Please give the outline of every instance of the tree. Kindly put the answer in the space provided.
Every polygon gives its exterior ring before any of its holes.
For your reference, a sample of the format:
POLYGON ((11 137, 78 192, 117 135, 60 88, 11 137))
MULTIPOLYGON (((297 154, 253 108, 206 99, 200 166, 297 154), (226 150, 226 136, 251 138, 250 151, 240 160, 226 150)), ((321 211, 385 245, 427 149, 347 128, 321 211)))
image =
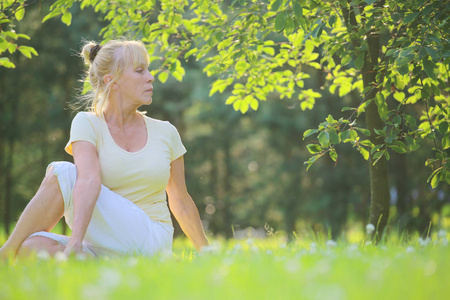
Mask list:
POLYGON ((27 58, 32 58, 32 55, 38 55, 36 51, 33 47, 18 44, 18 39, 20 38, 29 40, 31 38, 27 35, 22 33, 16 33, 14 29, 15 27, 12 21, 20 21, 23 19, 25 12, 25 8, 35 3, 37 1, 15 0, 6 0, 1 2, 0 3, 0 67, 14 68, 15 64, 7 57, 1 57, 8 51, 10 55, 17 51, 18 51, 27 58))
MULTIPOLYGON (((450 54, 448 21, 450 8, 448 1, 416 0, 401 2, 390 0, 317 1, 313 0, 228 1, 180 0, 145 1, 118 1, 80 0, 82 8, 91 6, 101 13, 109 24, 101 31, 105 39, 123 35, 140 38, 147 44, 152 62, 158 63, 156 72, 160 81, 165 83, 169 74, 181 82, 184 72, 182 60, 196 59, 205 63, 204 72, 215 79, 209 94, 231 90, 232 94, 225 102, 245 114, 250 108, 257 111, 260 101, 264 101, 270 93, 282 98, 297 97, 303 110, 313 108, 320 91, 302 88, 310 76, 303 71, 306 65, 327 73, 324 87, 332 93, 338 92, 341 97, 354 90, 361 94, 361 102, 356 108, 343 108, 349 115, 337 119, 330 115, 316 129, 306 130, 304 137, 317 135, 317 140, 307 147, 312 156, 306 163, 308 168, 319 158, 327 154, 337 163, 338 157, 336 146, 341 143, 351 143, 369 163, 371 187, 371 210, 370 223, 377 225, 380 233, 385 228, 389 210, 389 187, 387 165, 391 151, 405 153, 417 150, 421 144, 427 147, 430 140, 436 157, 427 159, 426 164, 433 169, 428 180, 434 188, 442 181, 450 182, 450 164, 448 156, 450 145, 448 94, 448 65, 450 54)), ((70 23, 73 0, 60 0, 55 3, 46 19, 60 15, 65 23, 70 23)))

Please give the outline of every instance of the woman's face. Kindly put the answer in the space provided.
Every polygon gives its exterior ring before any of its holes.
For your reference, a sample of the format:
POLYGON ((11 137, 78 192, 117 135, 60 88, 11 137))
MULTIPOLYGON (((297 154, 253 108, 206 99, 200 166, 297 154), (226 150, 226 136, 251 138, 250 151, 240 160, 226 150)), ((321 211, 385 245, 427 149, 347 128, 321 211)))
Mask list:
POLYGON ((131 64, 125 68, 122 75, 117 82, 118 86, 117 90, 120 94, 121 98, 126 101, 131 101, 131 104, 134 104, 138 106, 144 105, 148 105, 152 103, 153 87, 152 82, 153 84, 154 79, 153 75, 149 71, 147 65, 140 65, 135 67, 131 64))

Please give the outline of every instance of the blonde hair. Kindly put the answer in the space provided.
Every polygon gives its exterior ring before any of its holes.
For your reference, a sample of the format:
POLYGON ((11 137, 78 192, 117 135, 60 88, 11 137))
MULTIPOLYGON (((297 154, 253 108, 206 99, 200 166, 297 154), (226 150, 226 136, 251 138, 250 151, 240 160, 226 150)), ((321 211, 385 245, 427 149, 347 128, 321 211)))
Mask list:
POLYGON ((85 84, 90 83, 92 89, 84 95, 80 96, 77 103, 82 106, 86 106, 87 110, 101 116, 104 107, 108 101, 111 85, 119 79, 126 67, 131 65, 135 68, 142 66, 148 67, 149 63, 149 56, 144 44, 140 41, 121 40, 110 40, 101 46, 93 41, 86 42, 81 51, 81 55, 89 68, 84 79, 85 84), (104 79, 106 75, 111 75, 112 79, 106 84, 104 79))

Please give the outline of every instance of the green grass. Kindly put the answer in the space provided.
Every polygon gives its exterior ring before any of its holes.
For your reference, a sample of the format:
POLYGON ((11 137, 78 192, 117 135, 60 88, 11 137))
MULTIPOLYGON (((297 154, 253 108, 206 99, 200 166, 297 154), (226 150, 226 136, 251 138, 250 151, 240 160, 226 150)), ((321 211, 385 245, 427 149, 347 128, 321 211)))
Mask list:
POLYGON ((392 238, 382 246, 377 246, 361 241, 354 245, 341 240, 335 244, 323 238, 298 238, 296 242, 286 246, 283 239, 275 237, 259 240, 226 241, 214 240, 209 250, 198 255, 185 239, 175 239, 173 255, 149 258, 135 257, 81 260, 43 259, 36 258, 16 263, 0 263, 0 299, 199 299, 448 299, 450 291, 450 247, 447 241, 449 234, 434 235, 429 241, 421 241, 414 235, 408 241, 392 238))

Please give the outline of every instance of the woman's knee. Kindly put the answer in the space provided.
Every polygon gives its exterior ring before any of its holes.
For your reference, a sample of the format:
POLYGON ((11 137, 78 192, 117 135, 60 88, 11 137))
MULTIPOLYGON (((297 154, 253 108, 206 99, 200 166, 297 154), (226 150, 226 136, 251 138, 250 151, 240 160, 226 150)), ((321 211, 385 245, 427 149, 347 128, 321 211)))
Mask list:
POLYGON ((47 169, 43 182, 43 184, 47 184, 54 185, 58 184, 58 180, 56 175, 54 171, 54 168, 51 164, 47 169))
POLYGON ((53 240, 49 238, 41 236, 33 236, 27 238, 22 244, 18 251, 18 257, 27 257, 34 253, 36 254, 41 251, 45 251, 51 255, 59 251, 64 251, 65 246, 64 246, 53 240))

